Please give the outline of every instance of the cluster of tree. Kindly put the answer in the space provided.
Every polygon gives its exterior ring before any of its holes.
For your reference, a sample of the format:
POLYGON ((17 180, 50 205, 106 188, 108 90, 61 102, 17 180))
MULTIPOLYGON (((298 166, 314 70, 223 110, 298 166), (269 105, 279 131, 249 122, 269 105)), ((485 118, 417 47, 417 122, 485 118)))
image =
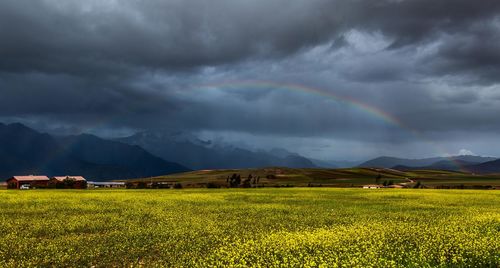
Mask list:
POLYGON ((383 186, 389 186, 394 184, 395 183, 391 180, 387 181, 386 179, 383 183, 383 186))
POLYGON ((126 182, 125 185, 127 189, 145 189, 147 188, 147 184, 145 182, 141 181, 137 182, 126 182))
POLYGON ((294 185, 290 184, 283 184, 279 185, 273 185, 272 187, 276 188, 291 187, 295 187, 294 185))
POLYGON ((252 174, 249 174, 247 178, 242 180, 241 175, 235 173, 231 176, 226 178, 226 182, 229 188, 235 188, 240 187, 245 188, 249 188, 257 185, 260 181, 260 176, 252 176, 252 174))
MULTIPOLYGON (((383 186, 387 186, 392 185, 395 183, 391 180, 387 181, 388 180, 384 180, 383 185, 383 186)), ((378 184, 380 184, 381 178, 382 180, 382 176, 380 173, 376 176, 375 181, 375 183, 378 184)))
POLYGON ((163 183, 153 182, 150 186, 149 188, 156 189, 168 189, 172 188, 176 189, 180 189, 182 188, 182 184, 178 183, 174 183, 173 185, 169 183, 163 183))

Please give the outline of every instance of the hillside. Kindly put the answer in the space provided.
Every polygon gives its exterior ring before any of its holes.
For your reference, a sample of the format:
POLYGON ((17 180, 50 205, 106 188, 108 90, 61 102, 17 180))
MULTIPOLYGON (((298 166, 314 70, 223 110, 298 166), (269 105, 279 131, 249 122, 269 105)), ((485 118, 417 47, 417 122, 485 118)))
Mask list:
POLYGON ((412 167, 408 166, 398 165, 392 168, 401 171, 424 170, 439 170, 458 171, 462 171, 470 173, 485 174, 489 174, 500 173, 500 160, 489 161, 482 163, 475 163, 457 160, 455 161, 443 160, 427 166, 419 167, 412 167))
POLYGON ((400 158, 384 156, 375 158, 367 161, 359 165, 359 167, 376 167, 391 168, 399 166, 408 168, 441 169, 459 170, 464 166, 459 163, 463 163, 465 165, 471 165, 478 164, 490 161, 496 160, 496 158, 491 157, 487 157, 468 155, 458 155, 460 156, 442 157, 437 157, 418 159, 412 159, 400 158))
POLYGON ((248 178, 250 174, 253 178, 260 177, 260 181, 253 186, 262 187, 287 186, 303 187, 308 186, 341 187, 359 187, 363 185, 376 183, 378 177, 378 183, 389 182, 396 184, 407 184, 412 186, 419 182, 427 187, 448 186, 457 186, 461 185, 470 186, 500 186, 500 175, 473 175, 469 173, 461 172, 434 170, 414 170, 405 172, 391 169, 365 168, 333 169, 322 169, 318 168, 306 169, 283 168, 277 167, 269 167, 271 168, 244 169, 202 170, 156 177, 128 180, 131 182, 143 181, 148 183, 153 182, 176 182, 181 184, 186 187, 205 187, 209 184, 227 188, 227 179, 234 174, 240 175, 243 180, 248 178))
POLYGON ((21 124, 12 124, 8 125, 0 124, 0 177, 5 179, 14 175, 25 174, 65 175, 69 174, 80 175, 92 180, 123 179, 181 172, 189 170, 181 165, 165 161, 151 154, 139 147, 102 139, 89 135, 84 135, 56 138, 49 135, 40 133, 21 124))
POLYGON ((485 174, 490 173, 500 173, 500 159, 492 161, 470 166, 466 167, 471 171, 473 172, 485 174))
POLYGON ((400 165, 394 166, 393 169, 404 171, 419 170, 437 170, 458 171, 468 171, 468 166, 474 165, 475 163, 458 160, 454 161, 448 160, 442 160, 427 166, 416 167, 400 165))

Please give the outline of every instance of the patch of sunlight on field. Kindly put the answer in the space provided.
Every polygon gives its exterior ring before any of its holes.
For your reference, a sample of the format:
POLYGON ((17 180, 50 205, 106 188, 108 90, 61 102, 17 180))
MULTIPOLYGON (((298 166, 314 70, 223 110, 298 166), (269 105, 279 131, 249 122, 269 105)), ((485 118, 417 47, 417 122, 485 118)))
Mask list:
POLYGON ((381 190, 313 188, 267 189, 180 190, 77 190, 0 191, 0 267, 81 266, 111 267, 116 266, 194 266, 277 267, 281 266, 322 267, 422 267, 435 266, 500 267, 500 191, 448 190, 381 190))

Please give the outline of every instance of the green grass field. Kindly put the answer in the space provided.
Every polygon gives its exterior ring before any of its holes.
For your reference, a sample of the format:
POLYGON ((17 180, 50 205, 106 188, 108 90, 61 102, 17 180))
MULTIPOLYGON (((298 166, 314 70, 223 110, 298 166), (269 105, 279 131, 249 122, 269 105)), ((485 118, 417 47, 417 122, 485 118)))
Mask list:
POLYGON ((171 267, 216 266, 299 267, 500 267, 500 191, 397 189, 384 190, 319 188, 262 188, 252 189, 124 190, 0 190, 0 267, 90 267, 167 266, 171 267))

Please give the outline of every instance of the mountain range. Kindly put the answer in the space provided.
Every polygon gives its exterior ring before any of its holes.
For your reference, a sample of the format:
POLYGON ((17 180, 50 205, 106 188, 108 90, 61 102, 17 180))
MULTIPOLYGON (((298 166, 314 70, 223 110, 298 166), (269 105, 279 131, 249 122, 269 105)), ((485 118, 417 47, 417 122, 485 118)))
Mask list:
POLYGON ((137 145, 166 160, 176 162, 195 170, 208 169, 225 169, 254 168, 276 166, 281 166, 295 168, 310 168, 317 167, 311 160, 298 154, 289 152, 283 149, 275 148, 268 151, 253 151, 232 146, 216 145, 209 141, 204 141, 194 137, 187 136, 182 133, 174 133, 142 132, 125 138, 115 139, 117 141, 133 145, 137 145))
POLYGON ((433 165, 439 166, 454 165, 454 163, 461 162, 468 165, 482 163, 495 160, 497 159, 493 157, 486 157, 470 155, 461 155, 459 156, 441 157, 437 157, 418 159, 411 159, 391 157, 386 156, 378 157, 360 164, 359 167, 375 167, 392 168, 397 166, 416 167, 425 167, 433 165))
MULTIPOLYGON (((81 175, 90 180, 109 180, 156 176, 203 169, 237 169, 270 167, 309 168, 345 168, 355 166, 359 163, 346 161, 327 161, 307 158, 280 148, 274 148, 267 151, 254 151, 227 145, 219 145, 180 133, 158 133, 142 132, 128 137, 110 140, 87 134, 67 136, 54 136, 34 130, 18 123, 6 125, 0 123, 0 178, 6 178, 16 175, 43 174, 48 176, 61 175, 81 175)), ((500 173, 500 160, 496 158, 468 155, 426 158, 422 159, 408 159, 383 156, 361 163, 359 167, 391 168, 401 170, 429 169, 463 171, 475 173, 500 173)))
POLYGON ((417 159, 409 159, 390 157, 379 157, 360 164, 359 167, 380 167, 396 169, 401 171, 418 170, 438 170, 461 171, 477 173, 500 173, 500 162, 497 158, 469 155, 458 155, 460 156, 440 157, 417 159))
POLYGON ((152 176, 189 171, 189 169, 179 164, 166 161, 148 152, 140 147, 103 139, 92 135, 83 134, 74 136, 56 137, 44 133, 40 133, 21 124, 16 123, 7 125, 0 124, 0 178, 6 178, 16 175, 41 174, 50 176, 61 175, 81 175, 90 180, 99 180, 122 179, 152 176))

